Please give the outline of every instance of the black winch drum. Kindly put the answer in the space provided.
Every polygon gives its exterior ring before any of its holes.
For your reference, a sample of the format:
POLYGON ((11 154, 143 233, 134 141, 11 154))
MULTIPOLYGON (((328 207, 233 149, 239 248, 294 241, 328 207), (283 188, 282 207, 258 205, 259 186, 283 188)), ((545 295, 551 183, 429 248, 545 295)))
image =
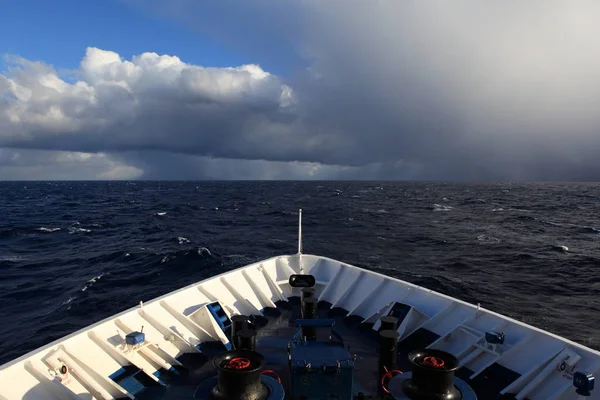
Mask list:
POLYGON ((468 384, 454 376, 460 365, 459 360, 453 355, 444 351, 431 349, 432 350, 420 350, 409 353, 408 358, 413 371, 397 375, 390 380, 387 386, 390 393, 397 400, 477 400, 476 394, 468 384))
POLYGON ((232 350, 215 357, 212 363, 218 372, 218 382, 211 391, 212 398, 220 400, 263 400, 267 398, 269 394, 268 390, 261 382, 261 371, 266 362, 264 357, 260 354, 254 351, 242 350, 232 350))

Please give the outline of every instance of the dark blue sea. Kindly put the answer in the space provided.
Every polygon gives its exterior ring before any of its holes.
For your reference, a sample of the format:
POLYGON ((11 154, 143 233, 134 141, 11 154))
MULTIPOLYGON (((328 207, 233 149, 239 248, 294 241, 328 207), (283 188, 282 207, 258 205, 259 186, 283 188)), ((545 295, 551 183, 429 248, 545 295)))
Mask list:
POLYGON ((304 252, 333 258, 409 281, 482 306, 598 349, 600 345, 600 184, 463 184, 372 182, 0 182, 0 360, 0 364, 124 309, 221 272, 276 255, 295 253, 297 242, 297 208, 303 208, 304 252))

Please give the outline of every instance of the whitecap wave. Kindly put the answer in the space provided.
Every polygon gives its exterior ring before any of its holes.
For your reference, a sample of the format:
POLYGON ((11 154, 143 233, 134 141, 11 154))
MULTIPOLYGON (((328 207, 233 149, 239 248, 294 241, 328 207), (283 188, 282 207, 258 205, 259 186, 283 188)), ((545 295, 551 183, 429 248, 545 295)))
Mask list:
POLYGON ((449 211, 453 209, 453 207, 445 205, 435 204, 433 204, 432 207, 433 207, 433 211, 436 212, 442 211, 445 212, 449 211))
POLYGON ((94 283, 100 279, 106 274, 104 273, 101 274, 97 276, 92 278, 93 279, 88 280, 89 283, 94 283))
POLYGON ((389 213, 389 211, 384 209, 376 209, 364 208, 360 210, 365 213, 381 214, 385 214, 389 213))
POLYGON ((477 240, 480 242, 485 243, 499 243, 501 240, 498 238, 492 236, 482 235, 484 234, 477 236, 477 240))
POLYGON ((566 253, 569 252, 569 248, 567 246, 563 245, 554 245, 552 246, 555 250, 566 253))
POLYGON ((560 227, 567 225, 569 224, 565 224, 557 222, 550 220, 543 219, 539 219, 540 222, 553 226, 560 227))
POLYGON ((38 231, 51 233, 52 232, 60 231, 62 229, 60 228, 53 228, 41 227, 36 229, 38 230, 38 231))
POLYGON ((108 274, 109 273, 102 273, 99 275, 94 277, 87 281, 86 285, 80 290, 83 292, 84 292, 104 276, 108 274))
POLYGON ((80 233, 88 233, 92 231, 90 229, 74 227, 70 227, 69 229, 69 233, 71 234, 80 233))
POLYGON ((197 251, 198 255, 204 255, 211 256, 212 254, 208 248, 204 247, 199 247, 197 251))
POLYGON ((0 261, 17 262, 22 260, 23 259, 22 256, 0 256, 0 261))
POLYGON ((72 306, 72 304, 71 304, 73 300, 77 299, 77 296, 71 296, 61 304, 62 305, 57 308, 59 308, 63 306, 67 306, 67 310, 70 310, 72 306))
POLYGON ((183 244, 191 242, 190 241, 190 240, 184 237, 178 237, 177 239, 179 244, 183 244))

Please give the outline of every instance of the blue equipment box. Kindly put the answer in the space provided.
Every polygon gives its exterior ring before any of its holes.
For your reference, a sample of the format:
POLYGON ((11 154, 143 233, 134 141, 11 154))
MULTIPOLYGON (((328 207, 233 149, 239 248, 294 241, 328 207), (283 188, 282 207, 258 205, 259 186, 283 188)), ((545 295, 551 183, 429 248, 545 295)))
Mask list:
POLYGON ((126 344, 130 345, 134 345, 142 343, 145 341, 145 335, 144 333, 135 331, 128 334, 126 336, 125 341, 126 339, 126 344))
POLYGON ((292 394, 292 399, 320 400, 327 399, 352 400, 353 390, 353 382, 354 360, 344 343, 308 341, 294 341, 289 344, 292 394))

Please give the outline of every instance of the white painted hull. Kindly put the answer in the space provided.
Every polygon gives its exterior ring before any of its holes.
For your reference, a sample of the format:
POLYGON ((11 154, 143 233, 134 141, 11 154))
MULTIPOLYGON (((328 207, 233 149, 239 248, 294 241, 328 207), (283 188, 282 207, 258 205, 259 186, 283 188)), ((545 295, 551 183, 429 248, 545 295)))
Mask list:
MULTIPOLYGON (((428 347, 446 351, 458 357, 462 366, 473 372, 472 379, 494 363, 520 374, 519 378, 503 389, 501 393, 514 393, 518 399, 547 400, 578 399, 573 383, 573 371, 596 373, 600 366, 600 353, 560 337, 484 309, 415 285, 327 258, 310 255, 293 255, 276 257, 207 279, 137 306, 47 345, 0 367, 0 399, 88 399, 92 397, 102 399, 135 397, 108 377, 123 366, 133 364, 151 376, 159 370, 179 365, 178 357, 185 353, 201 352, 196 346, 207 341, 220 341, 227 343, 228 339, 209 316, 203 306, 218 301, 229 316, 240 314, 252 315, 298 294, 299 290, 289 286, 288 279, 291 274, 312 274, 317 280, 316 297, 363 319, 365 323, 374 322, 373 330, 378 328, 378 318, 389 310, 395 301, 413 307, 398 328, 401 340, 422 328, 441 336, 428 347), (143 326, 147 341, 137 347, 129 348, 123 344, 125 334, 139 329, 143 326), (507 337, 505 343, 495 348, 485 342, 485 331, 503 331, 507 337), (61 367, 66 365, 68 374, 61 374, 61 367)), ((591 399, 600 399, 600 389, 591 392, 591 399)))

